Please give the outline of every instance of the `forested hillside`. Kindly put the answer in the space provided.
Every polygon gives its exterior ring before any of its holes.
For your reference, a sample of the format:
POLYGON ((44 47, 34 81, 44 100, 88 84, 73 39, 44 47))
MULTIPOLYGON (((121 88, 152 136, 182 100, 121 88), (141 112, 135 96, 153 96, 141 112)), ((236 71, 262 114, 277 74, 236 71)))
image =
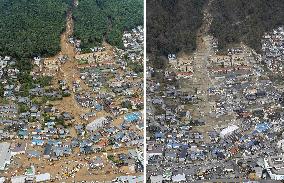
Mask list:
POLYGON ((202 12, 204 4, 207 0, 148 0, 147 3, 147 53, 153 53, 159 55, 166 55, 169 53, 174 53, 178 52, 182 50, 190 52, 196 49, 196 38, 197 30, 201 27, 203 15, 202 12))
POLYGON ((68 8, 67 0, 0 0, 0 55, 10 55, 16 57, 30 57, 38 54, 44 56, 55 55, 60 49, 60 35, 63 31, 65 27, 66 12, 68 8))
POLYGON ((124 30, 130 29, 136 27, 134 26, 143 25, 143 16, 144 12, 143 5, 143 0, 80 0, 78 7, 74 10, 75 30, 75 36, 82 40, 82 49, 85 50, 89 48, 97 45, 101 43, 104 38, 109 43, 113 45, 121 47, 122 43, 121 39, 124 30))
POLYGON ((212 5, 211 11, 213 16, 213 20, 211 28, 211 33, 218 39, 220 44, 220 48, 223 49, 229 44, 238 43, 242 41, 259 52, 261 48, 261 44, 260 40, 264 33, 265 32, 284 24, 284 0, 215 0, 212 5))

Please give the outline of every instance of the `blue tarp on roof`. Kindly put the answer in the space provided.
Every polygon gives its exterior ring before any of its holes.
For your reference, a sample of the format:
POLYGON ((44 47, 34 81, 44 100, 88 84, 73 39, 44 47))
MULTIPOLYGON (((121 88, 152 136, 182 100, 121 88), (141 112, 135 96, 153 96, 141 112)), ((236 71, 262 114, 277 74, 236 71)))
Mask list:
POLYGON ((161 132, 156 132, 155 134, 155 138, 163 138, 164 136, 165 135, 161 132))
POLYGON ((28 131, 26 130, 19 130, 18 135, 20 136, 24 136, 28 135, 28 131))
POLYGON ((97 104, 95 105, 96 111, 101 111, 103 108, 103 106, 99 104, 97 104))
POLYGON ((270 128, 269 124, 265 123, 259 123, 261 124, 257 124, 255 128, 256 131, 260 133, 265 132, 270 128))
POLYGON ((180 146, 180 144, 178 143, 173 143, 172 146, 174 148, 179 148, 180 146))
POLYGON ((47 143, 51 145, 58 146, 62 144, 62 142, 58 140, 49 140, 47 143))
POLYGON ((178 143, 172 142, 174 143, 168 143, 167 146, 169 148, 179 148, 180 146, 180 144, 178 143))
POLYGON ((243 142, 248 139, 248 135, 245 135, 238 140, 241 142, 243 142))
POLYGON ((32 140, 32 144, 36 145, 40 145, 44 144, 44 140, 34 139, 32 140))
POLYGON ((124 120, 127 122, 132 122, 136 121, 140 119, 141 113, 139 112, 132 112, 134 113, 127 114, 124 116, 124 120))

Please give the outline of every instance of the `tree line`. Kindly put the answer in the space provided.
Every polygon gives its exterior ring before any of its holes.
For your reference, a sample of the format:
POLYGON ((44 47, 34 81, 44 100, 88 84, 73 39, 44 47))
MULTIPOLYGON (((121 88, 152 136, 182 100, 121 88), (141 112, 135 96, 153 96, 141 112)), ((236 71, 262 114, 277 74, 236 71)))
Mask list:
POLYGON ((146 24, 147 32, 147 52, 152 54, 159 55, 166 55, 170 53, 176 53, 180 51, 184 51, 191 52, 196 49, 196 34, 202 23, 203 15, 202 13, 203 7, 207 0, 149 0, 146 2, 147 10, 147 26, 146 24))
POLYGON ((139 25, 143 25, 144 10, 143 7, 143 0, 125 0, 121 1, 115 0, 80 0, 77 8, 75 8, 73 14, 75 23, 74 32, 74 36, 78 38, 82 41, 81 47, 83 51, 95 46, 97 46, 101 44, 103 40, 105 40, 112 45, 122 47, 122 36, 124 31, 135 27, 139 25))
POLYGON ((265 32, 269 31, 280 26, 283 26, 284 22, 284 1, 282 0, 219 0, 213 2, 211 11, 213 16, 213 20, 210 32, 218 39, 219 43, 220 50, 225 50, 229 45, 237 43, 243 42, 254 49, 258 52, 262 51, 261 50, 261 39, 265 32))
POLYGON ((54 55, 60 51, 60 34, 64 31, 65 27, 66 12, 68 8, 68 0, 2 0, 0 3, 0 55, 10 55, 17 58, 24 57, 29 58, 36 55, 49 56, 54 55))

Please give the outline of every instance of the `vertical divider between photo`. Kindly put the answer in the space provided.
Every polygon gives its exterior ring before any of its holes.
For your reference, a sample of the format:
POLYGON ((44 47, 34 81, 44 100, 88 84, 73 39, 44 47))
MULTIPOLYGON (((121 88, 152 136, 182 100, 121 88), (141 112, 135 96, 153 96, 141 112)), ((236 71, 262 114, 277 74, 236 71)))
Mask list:
POLYGON ((147 39, 146 34, 147 31, 146 26, 146 0, 144 0, 144 74, 143 72, 144 80, 144 86, 143 84, 144 90, 143 89, 144 95, 144 168, 144 182, 146 183, 146 152, 147 154, 146 149, 147 146, 146 141, 146 125, 147 127, 146 120, 146 103, 147 99, 146 92, 146 43, 147 39))

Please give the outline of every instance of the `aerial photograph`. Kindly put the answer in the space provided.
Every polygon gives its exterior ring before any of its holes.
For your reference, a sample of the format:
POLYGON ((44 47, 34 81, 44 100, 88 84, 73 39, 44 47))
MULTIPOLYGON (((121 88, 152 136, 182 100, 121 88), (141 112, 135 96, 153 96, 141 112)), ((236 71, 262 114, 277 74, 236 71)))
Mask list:
POLYGON ((45 182, 68 183, 122 182, 135 183, 144 182, 144 89, 144 0, 0 0, 0 154, 0 183, 28 183, 45 182))
POLYGON ((284 182, 284 31, 284 0, 146 0, 146 70, 146 93, 146 141, 146 181, 150 183, 181 182, 213 183, 280 182, 284 182))

